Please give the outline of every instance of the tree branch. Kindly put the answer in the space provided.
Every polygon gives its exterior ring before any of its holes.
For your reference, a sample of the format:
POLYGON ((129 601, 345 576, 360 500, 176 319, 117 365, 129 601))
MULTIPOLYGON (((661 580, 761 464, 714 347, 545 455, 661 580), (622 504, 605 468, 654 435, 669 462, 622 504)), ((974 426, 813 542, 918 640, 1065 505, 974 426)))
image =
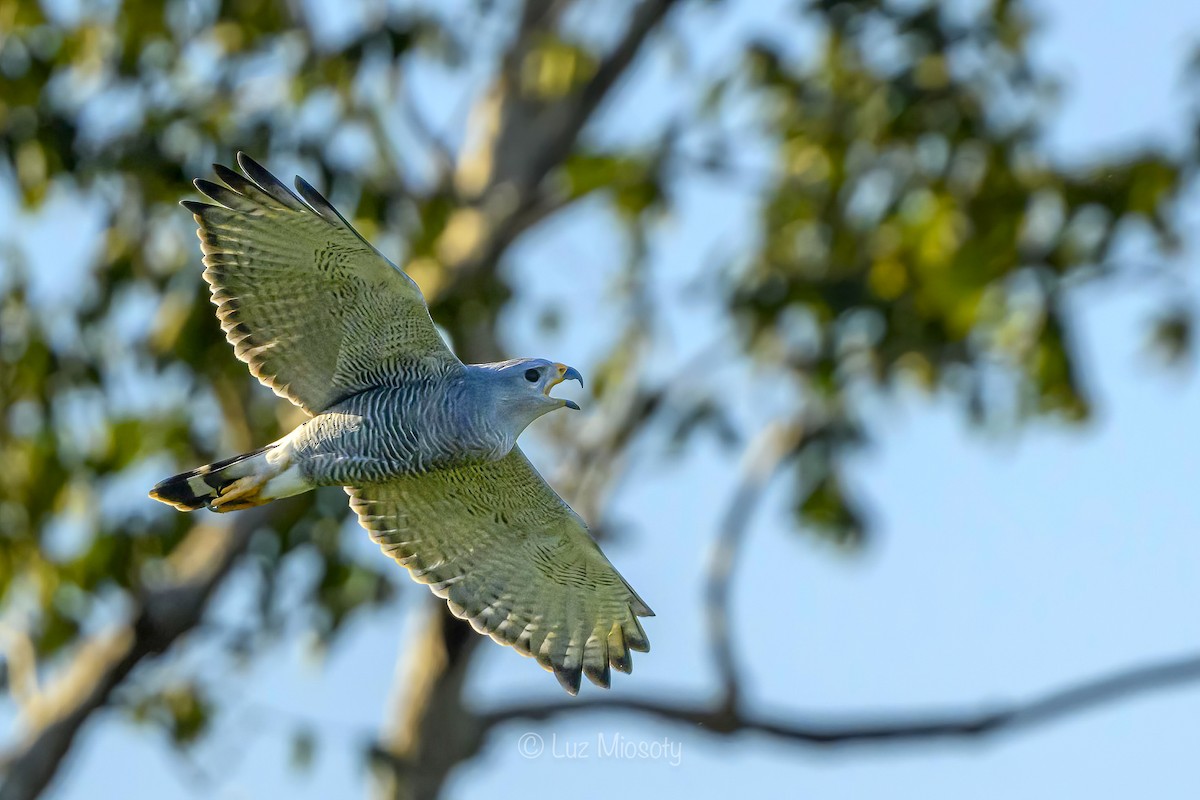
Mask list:
POLYGON ((231 525, 224 529, 201 523, 182 541, 168 561, 172 574, 171 582, 146 590, 136 601, 136 609, 128 624, 85 641, 63 675, 28 707, 26 723, 31 730, 22 742, 0 759, 0 772, 5 775, 0 787, 0 800, 31 800, 45 790, 90 714, 107 704, 113 692, 143 659, 157 655, 198 624, 212 594, 246 546, 253 533, 272 522, 288 504, 280 503, 249 510, 236 515, 231 525))
POLYGON ((394 722, 370 753, 377 768, 374 796, 382 798, 435 798, 451 768, 477 753, 481 740, 476 716, 464 706, 462 689, 471 655, 482 640, 467 623, 452 616, 441 599, 428 603, 429 614, 422 628, 406 648, 405 665, 397 682, 400 688, 394 722))
POLYGON ((536 185, 553 169, 565 160, 586 123, 633 61, 648 36, 659 24, 677 0, 644 0, 633 13, 630 21, 619 42, 603 59, 590 79, 581 90, 566 101, 555 105, 540 138, 544 145, 535 152, 537 156, 525 178, 530 187, 536 185))
POLYGON ((697 728, 716 735, 757 733, 802 746, 824 746, 886 743, 915 743, 938 740, 990 737, 1045 725, 1070 715, 1089 711, 1143 694, 1200 682, 1200 654, 1194 654, 1130 668, 1051 691, 1028 702, 1000 705, 992 709, 931 712, 875 719, 860 717, 835 722, 832 715, 806 722, 800 714, 794 720, 743 713, 722 703, 689 705, 640 700, 618 700, 590 699, 519 705, 481 715, 484 735, 496 727, 517 720, 545 720, 555 716, 592 711, 626 711, 697 728))
POLYGON ((545 0, 527 0, 517 38, 506 54, 500 78, 480 102, 480 125, 488 133, 482 145, 458 161, 455 183, 463 196, 475 199, 457 213, 471 216, 474 234, 468 246, 460 248, 463 255, 450 263, 451 279, 438 288, 440 297, 453 293, 478 273, 496 263, 508 247, 520 234, 565 204, 561 200, 544 196, 543 179, 566 160, 593 114, 634 60, 649 35, 678 0, 644 0, 635 10, 618 43, 601 60, 591 78, 573 93, 548 103, 522 95, 518 79, 521 60, 541 33, 553 30, 564 6, 545 0))
POLYGON ((740 685, 729 623, 730 583, 754 509, 766 485, 782 463, 796 453, 804 437, 804 426, 798 423, 776 421, 764 428, 749 450, 743 477, 725 514, 708 560, 705 600, 711 654, 721 685, 723 706, 730 711, 736 708, 740 685))
POLYGON ((18 707, 23 711, 38 701, 41 693, 38 677, 37 656, 36 649, 30 636, 18 627, 0 623, 0 651, 5 665, 9 694, 18 707))

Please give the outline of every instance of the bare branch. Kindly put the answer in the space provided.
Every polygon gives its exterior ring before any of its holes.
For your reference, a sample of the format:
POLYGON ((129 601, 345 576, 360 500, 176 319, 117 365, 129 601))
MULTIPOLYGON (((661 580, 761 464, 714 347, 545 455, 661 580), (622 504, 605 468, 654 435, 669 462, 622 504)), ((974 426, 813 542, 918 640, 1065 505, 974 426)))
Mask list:
POLYGON ((488 713, 480 718, 485 732, 515 720, 543 720, 560 715, 594 711, 626 711, 694 727, 718 735, 758 733, 801 746, 827 746, 860 744, 909 743, 997 736, 1047 724, 1071 715, 1086 712, 1140 695, 1200 682, 1200 653, 1134 667, 1051 691, 1028 702, 1003 705, 990 709, 929 712, 874 719, 859 717, 836 721, 832 715, 824 714, 822 720, 803 721, 805 715, 797 714, 793 720, 745 713, 721 704, 674 704, 651 701, 589 699, 521 705, 488 713))
POLYGON ((730 581, 744 542, 750 519, 765 487, 782 463, 796 453, 804 435, 804 426, 799 423, 774 421, 765 428, 750 447, 743 478, 730 503, 722 522, 708 562, 705 598, 711 653, 722 689, 722 701, 727 709, 735 709, 738 700, 739 684, 729 621, 730 581))
POLYGON ((372 750, 372 760, 377 769, 374 796, 381 798, 435 798, 450 769, 477 753, 481 740, 475 715, 464 706, 462 688, 471 655, 482 639, 463 621, 453 617, 442 601, 430 598, 428 616, 414 641, 407 645, 405 661, 396 684, 400 688, 393 724, 372 750))
POLYGON ((549 135, 544 138, 545 146, 539 152, 540 156, 527 178, 533 183, 539 182, 556 166, 566 158, 586 123, 633 61, 646 39, 675 4, 677 0, 644 0, 635 11, 620 41, 600 63, 592 77, 572 99, 557 106, 549 135))
POLYGON ((129 624, 92 638, 83 644, 63 675, 26 708, 29 733, 14 749, 0 758, 0 771, 5 777, 0 786, 0 800, 29 800, 38 796, 48 785, 90 714, 107 704, 114 690, 144 658, 159 654, 199 623, 210 596, 245 548, 252 534, 275 519, 288 504, 283 502, 238 513, 230 526, 223 529, 207 524, 198 525, 175 550, 168 562, 172 575, 170 582, 148 590, 137 600, 136 610, 129 624))
POLYGON ((518 236, 564 204, 562 200, 543 197, 543 179, 568 157, 585 125, 634 60, 649 35, 678 0, 645 0, 637 7, 619 41, 603 58, 590 79, 576 92, 549 104, 521 96, 516 78, 521 58, 541 31, 552 30, 565 5, 547 0, 529 0, 525 5, 517 39, 506 55, 500 80, 481 101, 477 111, 487 135, 483 145, 458 160, 456 182, 462 195, 475 198, 470 207, 459 211, 476 219, 477 233, 452 266, 453 278, 440 287, 439 296, 445 296, 497 261, 518 236))
POLYGON ((41 693, 39 685, 36 648, 27 632, 13 625, 0 623, 0 652, 7 668, 7 678, 10 696, 23 712, 32 704, 37 702, 41 693))

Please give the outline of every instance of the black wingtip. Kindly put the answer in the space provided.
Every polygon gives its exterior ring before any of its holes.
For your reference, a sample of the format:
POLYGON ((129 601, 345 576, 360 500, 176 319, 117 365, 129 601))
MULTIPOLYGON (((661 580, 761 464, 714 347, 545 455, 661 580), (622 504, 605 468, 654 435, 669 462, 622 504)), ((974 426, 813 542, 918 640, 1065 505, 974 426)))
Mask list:
POLYGON ((265 188, 267 184, 279 182, 264 167, 249 156, 242 152, 238 152, 237 157, 238 165, 248 177, 257 183, 260 187, 265 188))
POLYGON ((294 179, 294 185, 302 198, 311 206, 318 211, 330 205, 323 195, 303 178, 297 174, 294 179))
POLYGON ((196 216, 202 216, 205 211, 213 207, 213 206, 199 201, 191 200, 182 200, 179 204, 196 216))
POLYGON ((265 192, 270 193, 268 186, 279 183, 278 179, 259 163, 239 149, 238 154, 238 165, 248 178, 256 183, 265 192))
POLYGON ((220 193, 229 191, 229 189, 202 178, 197 178, 192 181, 195 188, 203 194, 215 200, 220 193))
POLYGON ((563 689, 573 696, 577 695, 580 688, 582 676, 582 665, 578 665, 572 668, 563 666, 553 666, 553 672, 556 678, 563 689))
POLYGON ((231 188, 236 189, 239 184, 244 184, 246 179, 229 167, 215 162, 212 166, 214 172, 218 178, 231 188))
POLYGON ((294 211, 308 210, 297 196, 273 174, 264 167, 244 153, 239 152, 237 157, 239 165, 248 177, 260 189, 284 207, 294 211))
POLYGON ((606 658, 602 667, 589 666, 585 664, 584 669, 585 673, 590 681, 594 684, 605 689, 609 689, 611 684, 611 675, 610 664, 606 658))
POLYGON ((624 626, 624 636, 627 647, 631 650, 645 653, 649 652, 650 648, 649 642, 644 630, 636 616, 630 619, 631 625, 624 626))

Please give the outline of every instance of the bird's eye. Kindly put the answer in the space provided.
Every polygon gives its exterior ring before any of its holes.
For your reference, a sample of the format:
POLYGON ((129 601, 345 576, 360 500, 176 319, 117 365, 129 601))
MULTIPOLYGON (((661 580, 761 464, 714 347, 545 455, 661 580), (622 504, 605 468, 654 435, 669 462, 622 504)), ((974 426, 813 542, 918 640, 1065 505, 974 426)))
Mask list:
POLYGON ((525 373, 526 380, 532 383, 537 382, 540 378, 540 374, 538 370, 533 368, 529 368, 525 373))

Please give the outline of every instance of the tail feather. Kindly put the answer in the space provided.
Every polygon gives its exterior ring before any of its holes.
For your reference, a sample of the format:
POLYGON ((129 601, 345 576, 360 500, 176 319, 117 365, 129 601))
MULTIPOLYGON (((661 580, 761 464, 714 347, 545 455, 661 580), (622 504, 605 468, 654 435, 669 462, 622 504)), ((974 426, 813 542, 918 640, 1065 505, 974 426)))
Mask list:
POLYGON ((230 511, 262 504, 274 498, 263 497, 259 489, 274 473, 265 456, 275 445, 270 445, 259 450, 219 461, 165 479, 151 489, 149 496, 183 511, 191 511, 206 507, 219 511, 230 511), (236 491, 237 497, 231 496, 236 491))

